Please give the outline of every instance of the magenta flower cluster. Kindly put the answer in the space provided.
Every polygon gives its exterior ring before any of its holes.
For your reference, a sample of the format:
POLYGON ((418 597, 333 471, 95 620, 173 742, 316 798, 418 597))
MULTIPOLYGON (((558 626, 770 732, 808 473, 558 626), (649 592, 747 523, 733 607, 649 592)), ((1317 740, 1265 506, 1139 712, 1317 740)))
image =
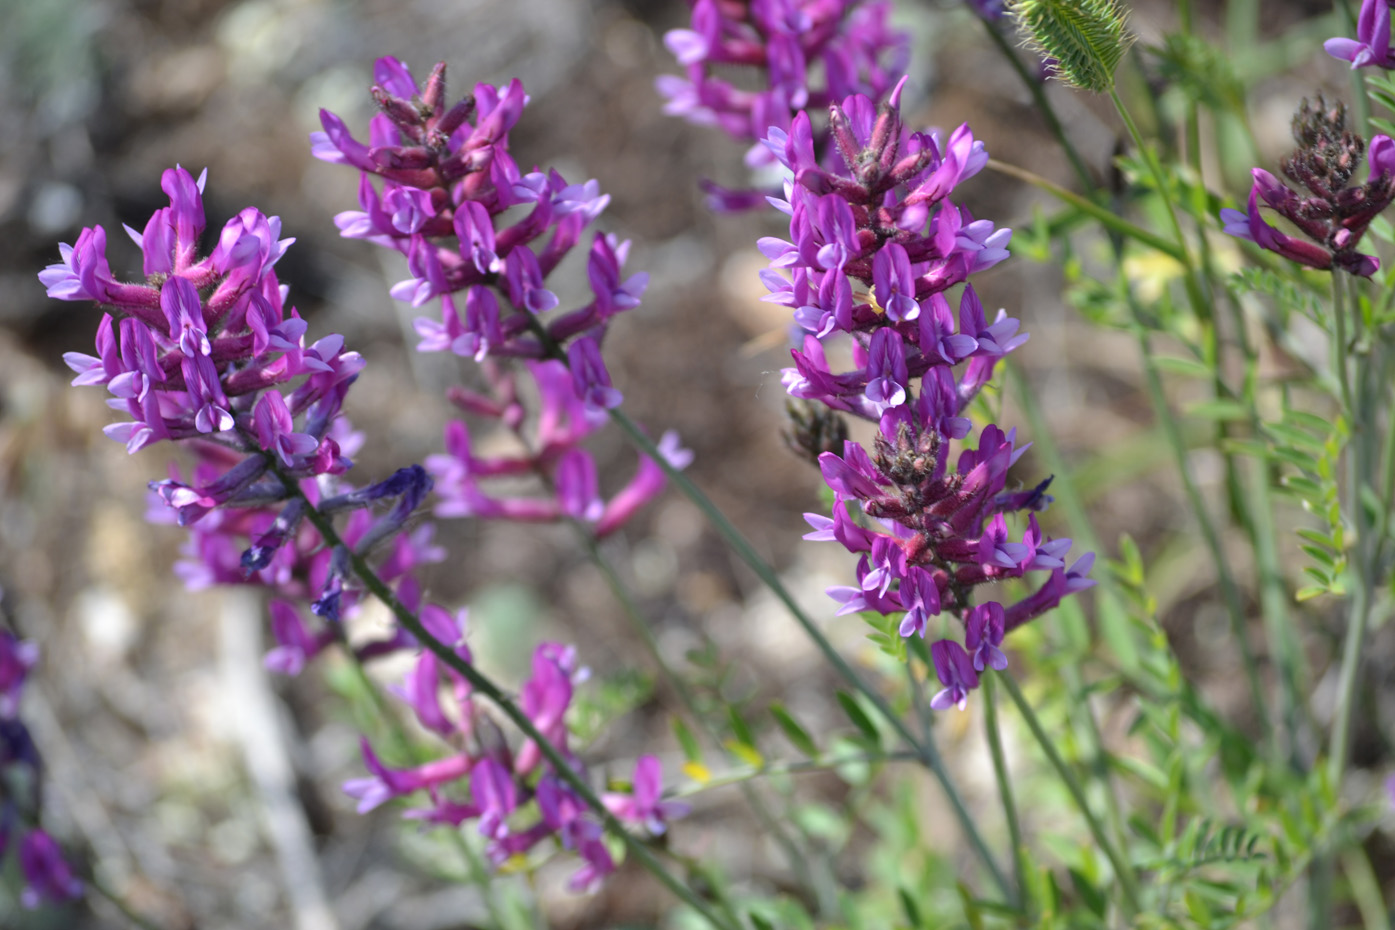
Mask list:
POLYGON ((382 570, 406 601, 417 600, 414 566, 441 558, 428 527, 400 536, 403 526, 431 488, 431 478, 417 465, 367 488, 354 489, 341 481, 361 440, 341 415, 344 399, 365 362, 335 334, 305 345, 306 323, 286 305, 287 293, 272 268, 293 240, 280 240, 280 221, 249 206, 227 223, 208 256, 197 253, 204 227, 203 180, 178 167, 163 172, 162 183, 171 205, 156 211, 141 232, 126 230, 142 250, 145 282, 127 283, 114 279, 105 254, 106 234, 100 226, 83 230, 75 246, 59 246, 63 259, 39 275, 55 299, 95 301, 107 308, 97 332, 97 356, 69 353, 64 360, 78 373, 74 385, 106 385, 112 407, 131 418, 105 428, 133 452, 162 439, 181 441, 197 460, 187 481, 172 465, 170 478, 152 482, 151 520, 190 527, 185 558, 175 570, 191 589, 226 583, 262 584, 280 595, 271 615, 278 646, 267 659, 273 667, 291 673, 344 633, 339 621, 360 595, 348 582, 348 551, 330 547, 305 520, 308 505, 327 515, 351 513, 343 540, 365 553, 392 542, 382 570), (292 603, 308 601, 325 624, 312 630, 301 618, 292 603), (390 511, 377 517, 369 509, 389 503, 390 511))
MULTIPOLYGON (((455 386, 448 395, 458 408, 514 435, 518 452, 481 453, 466 421, 453 421, 445 431, 445 450, 424 462, 438 496, 435 515, 533 522, 575 521, 597 539, 620 528, 665 486, 659 464, 642 455, 634 478, 608 498, 602 496, 596 462, 582 444, 622 401, 600 352, 610 319, 639 305, 648 275, 622 275, 630 244, 597 231, 585 256, 590 299, 577 309, 564 309, 546 281, 609 202, 594 180, 572 186, 555 171, 522 173, 509 153, 508 136, 528 100, 519 81, 500 88, 481 83, 461 102, 445 108, 445 65, 437 65, 422 87, 396 58, 376 62, 373 94, 381 112, 371 121, 371 146, 357 142, 339 117, 322 110, 323 132, 311 136, 316 156, 360 170, 360 209, 336 217, 344 237, 365 239, 404 254, 413 277, 393 287, 393 295, 418 307, 439 298, 442 316, 416 320, 420 352, 447 352, 480 362, 484 390, 455 386), (546 489, 543 495, 490 493, 491 480, 533 477, 546 489), (533 391, 519 390, 520 373, 531 379, 533 391)), ((615 868, 597 820, 530 740, 512 751, 475 705, 467 681, 425 651, 399 693, 424 726, 451 744, 454 754, 405 771, 385 767, 365 741, 364 760, 372 776, 345 785, 364 811, 394 797, 425 790, 432 804, 406 815, 433 824, 475 823, 495 864, 526 853, 549 836, 584 859, 571 887, 588 891, 615 868), (453 699, 444 707, 440 696, 443 678, 453 699)), ((583 779, 583 764, 569 751, 565 717, 580 675, 572 648, 546 642, 535 650, 532 676, 520 691, 520 709, 583 779)), ((656 758, 639 761, 631 791, 606 795, 606 805, 618 818, 656 833, 685 807, 661 800, 661 775, 656 758)), ((465 616, 428 603, 419 614, 429 630, 466 662, 465 616)), ((674 434, 665 434, 658 447, 669 463, 681 469, 692 459, 674 434)))
MULTIPOLYGON (((393 288, 394 295, 417 306, 440 297, 441 319, 418 318, 419 352, 448 352, 485 363, 519 359, 536 386, 539 408, 530 436, 512 371, 499 364, 485 364, 488 395, 456 387, 451 396, 463 410, 490 419, 516 433, 525 451, 512 456, 479 457, 465 422, 452 422, 445 434, 446 453, 427 460, 440 497, 436 515, 540 522, 571 518, 590 524, 598 537, 611 533, 664 488, 659 466, 643 456, 635 479, 607 502, 599 496, 596 462, 580 443, 606 421, 605 411, 622 403, 600 351, 610 319, 639 305, 648 275, 622 275, 630 244, 599 232, 592 237, 586 263, 591 299, 582 307, 553 313, 560 301, 545 281, 608 203, 595 181, 570 185, 556 171, 523 173, 509 154, 508 133, 518 120, 527 98, 519 81, 500 88, 482 84, 452 108, 445 108, 445 66, 437 65, 422 88, 398 60, 384 57, 376 63, 373 93, 381 111, 370 124, 371 147, 357 142, 337 115, 322 110, 323 131, 311 137, 317 157, 360 169, 360 210, 340 214, 336 221, 346 237, 361 238, 403 253, 415 276, 393 288), (549 489, 545 497, 493 497, 482 488, 480 480, 523 474, 538 476, 549 489)), ((670 463, 682 468, 691 457, 671 434, 660 445, 670 463)))
POLYGON ((20 639, 8 631, 0 631, 0 866, 17 839, 16 858, 25 884, 21 892, 21 904, 30 909, 75 899, 84 893, 84 883, 77 878, 59 846, 49 833, 36 824, 40 813, 43 764, 27 727, 18 714, 25 680, 39 658, 36 644, 20 639))
POLYGON ((345 237, 361 238, 403 253, 413 276, 392 288, 393 296, 419 306, 440 297, 441 320, 422 318, 416 322, 421 351, 446 351, 481 361, 488 357, 541 359, 565 353, 578 396, 600 409, 618 406, 622 396, 612 385, 599 350, 610 318, 638 305, 649 276, 621 277, 628 246, 599 232, 593 236, 586 264, 594 299, 543 324, 538 316, 557 307, 560 301, 544 282, 608 203, 595 181, 573 186, 555 171, 522 173, 508 152, 508 132, 517 122, 528 97, 517 79, 503 88, 482 84, 447 111, 444 106, 445 66, 439 63, 421 88, 401 62, 387 56, 376 62, 373 94, 381 109, 370 125, 371 145, 357 141, 337 115, 321 110, 323 133, 312 134, 314 155, 326 161, 349 165, 360 170, 360 211, 343 212, 335 219, 345 237), (502 217, 510 211, 519 218, 509 223, 502 217))
MULTIPOLYGON (((392 768, 382 763, 366 739, 361 746, 369 777, 345 783, 345 792, 358 799, 361 813, 392 799, 425 792, 429 805, 407 810, 403 816, 430 824, 458 827, 469 821, 486 840, 486 855, 496 867, 549 839, 580 856, 584 863, 568 883, 573 891, 591 891, 617 867, 604 841, 601 823, 544 758, 537 744, 529 740, 514 750, 502 739, 499 729, 474 700, 469 682, 429 652, 422 653, 403 685, 394 692, 410 706, 420 724, 451 746, 451 755, 411 768, 392 768), (441 700, 443 677, 451 699, 441 700)), ((586 669, 578 667, 574 649, 546 641, 534 650, 531 677, 522 685, 519 702, 522 710, 548 741, 566 757, 573 772, 584 778, 586 769, 568 747, 566 716, 576 685, 588 675, 586 669)), ((666 820, 687 813, 687 806, 660 798, 661 772, 657 758, 640 759, 630 791, 605 794, 606 807, 619 818, 656 834, 664 832, 666 820)), ((463 610, 455 616, 432 604, 421 612, 421 618, 436 639, 453 647, 462 661, 472 661, 464 639, 467 616, 463 610)))
MULTIPOLYGON (((428 470, 415 464, 364 488, 343 480, 363 439, 342 415, 343 400, 365 363, 335 335, 306 346, 305 327, 272 269, 287 247, 278 220, 249 207, 228 223, 208 256, 197 250, 204 229, 203 180, 175 167, 161 181, 171 203, 131 236, 143 252, 144 282, 119 282, 110 271, 103 228, 86 229, 40 277, 55 299, 96 301, 107 310, 98 330, 96 355, 67 355, 78 384, 107 386, 113 407, 130 419, 106 429, 133 452, 164 439, 180 441, 196 457, 191 472, 152 482, 152 520, 186 526, 190 537, 176 572, 190 588, 250 582, 272 590, 270 669, 293 676, 332 644, 352 648, 361 661, 422 646, 406 629, 349 647, 344 625, 365 594, 351 567, 355 556, 373 556, 376 577, 466 662, 463 619, 425 600, 417 569, 444 559, 430 524, 407 526, 436 484, 428 470), (335 540, 325 538, 312 520, 336 520, 335 540)), ((528 417, 500 360, 521 359, 539 387, 533 453, 508 459, 476 455, 463 422, 447 429, 448 452, 429 462, 442 481, 441 515, 585 521, 598 536, 614 530, 663 487, 659 466, 645 458, 634 480, 606 501, 599 494, 595 462, 579 445, 620 401, 598 350, 611 316, 637 305, 647 278, 620 276, 628 245, 597 233, 590 248, 588 271, 594 297, 583 308, 538 320, 559 303, 544 281, 607 202, 593 183, 571 187, 556 172, 521 174, 507 154, 507 135, 527 99, 517 81, 502 90, 480 84, 473 97, 443 113, 444 69, 439 66, 423 91, 392 58, 378 62, 380 117, 373 124, 374 147, 360 146, 337 119, 326 112, 315 153, 362 168, 361 212, 339 216, 342 231, 402 250, 414 276, 393 292, 418 304, 440 297, 442 319, 417 321, 424 351, 445 350, 485 361, 489 393, 454 392, 458 405, 522 433, 528 417), (476 484, 481 477, 538 473, 551 488, 546 500, 487 496, 476 484), (496 219, 512 207, 521 220, 496 229, 496 219)), ((587 863, 573 884, 589 889, 613 868, 597 817, 543 764, 539 747, 527 742, 513 753, 492 737, 487 750, 471 739, 482 722, 463 679, 424 650, 401 694, 428 729, 476 751, 405 773, 389 773, 365 746, 365 757, 382 788, 352 787, 369 805, 423 786, 433 796, 432 823, 477 819, 495 854, 514 855, 552 834, 587 863), (516 810, 535 799, 543 820, 524 831, 512 830, 516 810), (443 683, 456 698, 452 711, 441 706, 443 683), (446 786, 469 774, 467 794, 446 786)), ((566 752, 565 716, 577 671, 572 650, 544 643, 519 703, 547 739, 566 752)), ((606 798, 618 817, 653 830, 682 809, 661 799, 656 762, 642 759, 631 791, 606 798)), ((20 853, 54 889, 64 880, 56 845, 37 832, 20 853)), ((19 678, 0 661, 0 684, 12 704, 19 678)), ((664 454, 681 465, 689 456, 666 436, 664 454)), ((26 739, 11 746, 15 759, 33 751, 26 739)))
POLYGON ((1340 104, 1328 108, 1320 97, 1316 107, 1305 100, 1293 120, 1293 135, 1299 146, 1282 165, 1283 173, 1307 192, 1299 193, 1262 168, 1251 169, 1254 181, 1245 211, 1226 208, 1220 212, 1224 232, 1252 242, 1287 259, 1320 270, 1337 269, 1368 278, 1379 269, 1379 259, 1355 250, 1371 223, 1395 198, 1395 139, 1377 134, 1367 147, 1363 139, 1345 127, 1345 108, 1340 104), (1310 242, 1284 233, 1266 222, 1260 211, 1262 204, 1293 224, 1310 242), (1365 154, 1369 176, 1363 184, 1351 184, 1365 154))
POLYGON ((931 701, 936 709, 963 704, 984 669, 1007 666, 1000 647, 1006 633, 1057 605, 1063 597, 1094 584, 1087 577, 1094 556, 1088 554, 1068 569, 1063 561, 1071 541, 1044 537, 1033 513, 1048 504, 1045 487, 1009 491, 1008 470, 1026 448, 1015 444, 1015 432, 989 425, 980 431, 976 447, 951 453, 972 431, 965 409, 991 377, 997 361, 1026 340, 1002 310, 990 323, 972 286, 965 284, 955 315, 946 291, 1007 257, 1010 231, 974 217, 949 199, 957 184, 980 171, 988 156, 966 125, 949 134, 909 132, 900 118, 900 84, 880 109, 867 96, 852 95, 829 110, 833 150, 823 161, 816 156, 809 115, 798 113, 787 133, 773 127, 765 142, 787 171, 786 198, 774 204, 790 216, 790 238, 760 241, 772 267, 762 273, 771 301, 790 307, 804 336, 783 379, 789 394, 878 424, 873 450, 851 441, 817 457, 824 479, 836 495, 832 516, 806 515, 815 531, 805 538, 836 541, 860 556, 857 586, 829 590, 844 613, 866 611, 900 617, 899 635, 925 637, 951 615, 959 621, 964 642, 945 635, 929 648, 943 688, 931 701), (976 591, 1002 591, 997 582, 1047 571, 1047 580, 1015 603, 972 602, 976 591), (834 372, 824 345, 835 338, 850 340, 853 368, 834 372), (1028 510, 1026 531, 1014 541, 1006 515, 1028 510))

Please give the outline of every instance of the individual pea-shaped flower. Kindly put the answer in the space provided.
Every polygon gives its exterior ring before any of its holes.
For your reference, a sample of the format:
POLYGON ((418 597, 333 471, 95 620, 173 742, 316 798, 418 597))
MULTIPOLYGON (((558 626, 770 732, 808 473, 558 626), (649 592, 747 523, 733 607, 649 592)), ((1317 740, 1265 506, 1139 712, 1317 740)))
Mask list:
POLYGON ((650 755, 640 756, 636 764, 630 792, 626 794, 611 792, 606 793, 602 799, 607 809, 622 821, 642 826, 653 836, 664 834, 668 821, 686 815, 692 809, 686 803, 662 800, 662 766, 657 757, 650 755))
POLYGON ((979 687, 979 679, 973 663, 968 654, 960 644, 952 640, 940 640, 932 644, 930 651, 934 667, 944 689, 935 694, 931 700, 931 707, 936 710, 945 710, 952 706, 965 709, 969 692, 979 687))

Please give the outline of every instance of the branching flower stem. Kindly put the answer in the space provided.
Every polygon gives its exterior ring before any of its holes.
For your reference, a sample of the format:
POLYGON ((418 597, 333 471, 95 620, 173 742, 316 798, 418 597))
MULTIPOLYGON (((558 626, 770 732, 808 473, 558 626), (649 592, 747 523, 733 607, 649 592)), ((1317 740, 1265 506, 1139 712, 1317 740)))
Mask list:
MULTIPOLYGON (((1005 901, 1013 899, 1011 885, 990 851, 948 772, 934 743, 918 740, 907 724, 879 692, 865 682, 835 648, 798 604, 773 569, 718 507, 681 471, 672 465, 648 436, 620 409, 609 409, 609 415, 636 448, 654 461, 677 488, 694 503, 732 551, 749 567, 782 603, 829 663, 854 689, 865 696, 905 742, 914 749, 923 766, 936 778, 955 812, 959 824, 1005 901)), ((530 327, 542 342, 548 356, 567 363, 566 356, 535 319, 530 327)))
POLYGON ((1007 767, 997 713, 995 675, 985 675, 983 680, 985 692, 984 709, 985 727, 995 774, 1013 853, 1014 873, 1020 896, 1019 904, 1031 919, 1035 911, 1026 879, 1028 868, 1026 860, 1026 849, 1024 845, 1009 773, 1007 767))
MULTIPOLYGON (((589 558, 601 573, 606 583, 659 673, 690 717, 704 732, 714 746, 721 747, 722 739, 716 728, 702 711, 692 690, 682 676, 675 671, 663 655, 649 623, 640 610, 631 592, 612 563, 603 552, 595 535, 585 523, 569 517, 566 521, 589 558)), ((752 812, 784 852, 798 880, 821 909, 831 913, 837 904, 829 894, 833 886, 826 881, 814 881, 806 857, 798 848, 781 821, 770 812, 764 800, 750 783, 741 780, 740 789, 752 812)), ((545 469, 535 466, 534 475, 555 495, 555 483, 545 469)), ((532 458, 534 452, 520 426, 513 426, 512 433, 532 458)))
POLYGON ((797 603, 775 573, 743 535, 693 482, 666 461, 656 446, 630 418, 621 411, 612 409, 609 415, 625 432, 632 443, 656 462, 670 479, 702 512, 728 545, 752 570, 783 604, 831 665, 853 688, 865 696, 905 742, 914 749, 921 762, 936 778, 955 812, 957 820, 1004 898, 1011 900, 1011 885, 994 859, 947 770, 935 744, 918 740, 901 716, 892 709, 884 697, 864 681, 834 647, 797 603))
POLYGON ((572 769, 567 761, 521 710, 494 682, 458 656, 453 649, 433 637, 414 612, 405 606, 362 556, 344 543, 333 524, 305 495, 296 481, 285 475, 273 460, 271 467, 289 491, 306 506, 306 517, 329 546, 345 546, 354 573, 364 585, 394 616, 397 622, 445 665, 465 678, 474 690, 487 698, 525 734, 536 743, 557 774, 601 820, 607 831, 623 841, 628 851, 661 883, 715 926, 727 930, 740 930, 739 925, 718 915, 707 902, 665 868, 651 849, 609 812, 589 785, 572 769))

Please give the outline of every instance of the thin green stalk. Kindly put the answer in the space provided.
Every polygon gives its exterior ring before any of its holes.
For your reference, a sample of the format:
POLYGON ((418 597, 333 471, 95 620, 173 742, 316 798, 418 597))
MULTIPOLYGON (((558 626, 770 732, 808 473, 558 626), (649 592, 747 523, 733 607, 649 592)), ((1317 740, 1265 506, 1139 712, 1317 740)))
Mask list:
POLYGON ((1341 856, 1341 864, 1350 885, 1352 896, 1361 915, 1365 930, 1391 930, 1391 925, 1378 878, 1364 849, 1358 845, 1344 851, 1341 856))
POLYGON ((1207 549, 1215 565, 1219 584, 1230 618, 1232 633, 1241 652, 1243 666, 1254 706, 1264 731, 1269 733, 1270 727, 1263 690, 1260 684, 1257 663, 1245 632, 1245 610, 1218 533, 1189 469, 1186 444, 1168 403, 1151 351, 1148 333, 1141 325, 1136 325, 1136 331, 1147 392, 1157 417, 1174 455, 1175 464, 1190 506, 1196 516, 1207 549))
POLYGON ((483 695, 535 743, 558 775, 601 820, 606 830, 623 842, 630 854, 663 885, 715 926, 729 930, 740 930, 740 925, 724 919, 712 910, 711 905, 667 870, 647 844, 636 837, 607 809, 593 790, 572 768, 568 761, 521 710, 494 682, 456 654, 454 650, 433 637, 413 611, 406 607, 361 555, 345 544, 333 524, 304 494, 298 482, 288 477, 273 463, 272 468, 287 489, 306 505, 306 517, 329 546, 343 547, 348 553, 353 572, 370 592, 389 609, 399 624, 448 667, 464 677, 476 693, 483 695))
MULTIPOLYGON (((375 681, 368 674, 363 661, 347 643, 341 641, 340 645, 354 671, 360 687, 369 694, 379 718, 386 725, 393 744, 393 749, 401 758, 411 760, 414 765, 424 760, 408 738, 405 728, 375 681)), ((460 855, 471 883, 478 887, 483 897, 487 911, 496 924, 503 926, 503 918, 494 889, 494 884, 481 856, 460 831, 450 829, 447 833, 460 855)))
POLYGON ((1183 249, 1161 237, 1124 219, 1109 209, 1087 198, 1070 191, 1041 176, 1020 167, 990 158, 987 162, 988 168, 1027 183, 1046 192, 1092 217, 1109 230, 1142 243, 1184 264, 1189 260, 1183 249))
MULTIPOLYGON (((1385 425, 1385 440, 1380 457, 1380 499, 1385 505, 1380 508, 1373 534, 1376 541, 1376 548, 1372 558, 1373 564, 1379 569, 1385 562, 1392 519, 1392 509, 1390 505, 1395 502, 1395 423, 1388 415, 1385 425)), ((1375 384, 1388 385, 1392 383, 1392 368, 1395 361, 1395 353, 1383 351, 1378 375, 1375 384)))
POLYGON ((1184 267, 1184 285, 1194 312, 1203 325, 1210 323, 1212 314, 1196 273, 1196 266, 1191 256, 1170 192, 1170 186, 1153 149, 1145 143, 1132 117, 1116 90, 1110 88, 1109 95, 1131 138, 1148 167, 1165 207, 1175 239, 1177 249, 1180 254, 1176 256, 1184 267))
POLYGON ((1111 863, 1124 895, 1125 915, 1130 920, 1143 911, 1142 903, 1136 875, 1121 853, 1110 840, 1088 803, 1078 779, 1059 753, 1050 737, 1046 734, 1033 710, 1011 675, 1001 674, 1004 686, 1032 733, 1067 788, 1086 822, 1092 836, 1111 863))
POLYGON ((715 788, 739 785, 752 779, 774 775, 793 775, 835 770, 843 766, 856 763, 873 764, 896 762, 920 762, 919 756, 913 750, 898 750, 884 753, 861 753, 853 755, 772 763, 729 772, 672 792, 674 797, 691 797, 715 788))
POLYGON ((672 466, 649 437, 622 411, 612 408, 610 415, 637 448, 652 459, 681 492, 695 504, 726 543, 748 566, 783 604, 833 668, 855 689, 866 697, 909 746, 916 750, 923 764, 936 778, 955 812, 957 821, 1004 898, 1011 899, 1011 886, 989 850, 947 771, 934 743, 918 740, 901 717, 890 706, 883 696, 864 682, 800 607, 772 569, 718 507, 682 472, 672 466))
POLYGON ((1354 432, 1360 427, 1353 419, 1356 412, 1347 357, 1350 344, 1347 337, 1347 317, 1350 306, 1350 286, 1344 274, 1334 271, 1332 275, 1333 297, 1333 326, 1329 349, 1332 375, 1336 380, 1343 409, 1354 432))
MULTIPOLYGON (((575 519, 568 519, 568 523, 590 559, 599 570, 629 623, 664 680, 672 690, 690 717, 708 737, 715 747, 722 748, 721 735, 700 708, 688 683, 672 667, 662 653, 650 625, 642 614, 629 589, 610 560, 603 553, 596 538, 588 526, 575 519)), ((815 882, 805 858, 779 819, 772 815, 753 786, 744 783, 739 787, 752 812, 784 852, 798 881, 823 910, 827 910, 836 904, 828 899, 832 890, 829 882, 815 882)), ((545 470, 535 466, 534 471, 538 478, 555 494, 554 484, 545 470)), ((519 424, 511 430, 531 456, 533 451, 519 424)))
MULTIPOLYGON (((715 746, 720 747, 722 742, 719 734, 706 715, 702 713, 687 682, 671 667, 660 651, 652 630, 640 612, 630 592, 613 565, 602 552, 594 536, 578 523, 571 521, 578 537, 594 564, 598 567, 636 634, 660 672, 692 719, 703 731, 715 746)), ((826 882, 815 882, 805 858, 778 818, 772 815, 752 785, 742 782, 740 788, 751 811, 784 852, 799 883, 818 903, 820 908, 826 910, 835 904, 827 898, 831 890, 826 882)))
POLYGON ((997 714, 995 687, 995 675, 989 674, 980 678, 985 692, 983 704, 986 734, 989 744, 995 774, 1013 853, 1014 876, 1019 890, 1019 904, 1026 912, 1030 919, 1036 913, 1026 880, 1027 873, 1026 850, 1023 840, 1009 773, 1007 768, 997 714))
POLYGON ((1031 73, 1001 32, 995 23, 985 18, 981 20, 986 30, 1002 55, 1009 63, 1033 99, 1035 111, 1046 120, 1049 129, 1066 155, 1086 192, 1095 187, 1092 176, 1075 146, 1068 136, 1045 91, 1044 83, 1031 73))
POLYGON ((1338 694, 1329 754, 1329 775, 1334 789, 1339 791, 1349 755, 1352 713, 1370 616, 1374 588, 1380 581, 1374 577, 1375 566, 1372 559, 1377 547, 1362 491, 1372 483, 1373 435, 1379 420, 1371 379, 1369 355, 1356 354, 1356 390, 1353 396, 1346 358, 1345 319, 1349 313, 1355 328, 1360 326, 1359 312, 1343 273, 1334 271, 1334 329, 1338 332, 1333 362, 1340 365, 1339 377, 1345 402, 1355 398, 1357 406, 1346 406, 1346 412, 1352 427, 1351 444, 1346 453, 1347 468, 1344 507, 1356 530, 1355 550, 1348 564, 1351 591, 1347 627, 1338 680, 1338 694))
MULTIPOLYGON (((1185 128, 1184 134, 1186 163, 1200 176, 1201 165, 1200 154, 1200 127, 1199 108, 1196 100, 1188 96, 1183 120, 1185 128)), ((1191 37, 1194 33, 1194 14, 1192 0, 1178 0, 1177 7, 1180 27, 1183 34, 1191 37)))

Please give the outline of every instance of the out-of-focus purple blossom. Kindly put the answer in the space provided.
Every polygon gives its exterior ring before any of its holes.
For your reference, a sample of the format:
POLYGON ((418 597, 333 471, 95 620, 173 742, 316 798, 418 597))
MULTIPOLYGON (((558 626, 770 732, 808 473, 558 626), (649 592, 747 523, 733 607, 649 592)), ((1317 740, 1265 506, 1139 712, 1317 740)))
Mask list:
POLYGON ((608 810, 624 822, 640 825, 652 835, 657 836, 665 832, 668 821, 684 816, 692 809, 686 803, 662 800, 662 766, 657 756, 645 755, 637 760, 630 792, 626 794, 611 792, 604 795, 602 799, 608 810))
POLYGON ((29 831, 19 845, 18 857, 25 886, 21 892, 21 902, 25 908, 34 909, 44 904, 55 904, 77 899, 83 894, 84 885, 74 874, 57 843, 42 828, 29 831))
MULTIPOLYGON (((1299 146, 1282 165, 1284 175, 1307 190, 1310 196, 1301 195, 1264 169, 1255 168, 1246 210, 1222 209, 1220 216, 1225 233, 1251 241, 1292 261, 1321 270, 1339 270, 1368 278, 1379 269, 1379 259, 1355 250, 1373 219, 1395 200, 1395 140, 1383 135, 1374 136, 1368 148, 1361 138, 1346 128, 1343 104, 1328 108, 1320 96, 1315 107, 1305 100, 1293 119, 1293 135, 1299 146), (1263 205, 1290 222, 1310 241, 1285 234, 1265 221, 1260 211, 1263 205), (1357 185, 1350 184, 1365 153, 1369 170, 1367 182, 1357 185)), ((1379 3, 1385 11, 1388 40, 1388 11, 1384 0, 1379 3)))
POLYGON ((19 705, 25 679, 38 660, 38 648, 36 644, 20 639, 8 631, 0 631, 0 719, 13 719, 18 715, 19 705))
MULTIPOLYGON (((486 854, 496 867, 552 836, 584 861, 568 886, 579 892, 593 891, 616 867, 602 840, 602 826, 532 742, 527 740, 514 752, 494 721, 473 700, 464 680, 424 649, 406 684, 394 692, 410 705, 423 724, 452 748, 449 756, 404 770, 383 764, 366 739, 361 746, 368 777, 347 781, 342 788, 365 812, 392 800, 423 792, 430 806, 407 809, 403 816, 429 824, 460 826, 470 822, 487 839, 486 854), (448 713, 439 693, 447 683, 454 699, 448 713)), ((520 706, 553 745, 569 756, 565 718, 577 683, 587 675, 577 664, 575 648, 547 641, 534 649, 531 677, 521 687, 520 706)), ((661 781, 656 759, 651 764, 640 761, 631 795, 606 795, 606 803, 623 806, 626 820, 650 827, 682 814, 686 807, 660 799, 661 781)), ((454 649, 465 662, 471 654, 464 644, 464 614, 453 616, 435 604, 421 608, 421 620, 435 638, 454 649)), ((572 771, 586 778, 578 761, 569 760, 572 771)))
POLYGON ((771 163, 772 155, 760 142, 772 126, 787 130, 794 113, 806 107, 817 110, 857 92, 880 100, 904 73, 909 49, 909 37, 889 27, 890 4, 879 0, 765 0, 751 4, 729 0, 692 0, 691 28, 669 31, 663 42, 686 70, 686 77, 662 76, 655 85, 666 101, 665 111, 701 125, 717 125, 735 138, 753 143, 746 160, 753 166, 771 163), (744 90, 726 79, 724 70, 734 65, 765 70, 758 90, 744 90))
POLYGON ((1324 42, 1324 49, 1335 58, 1350 62, 1352 68, 1374 66, 1390 70, 1395 68, 1395 59, 1391 47, 1391 0, 1363 0, 1357 22, 1357 39, 1341 37, 1331 38, 1324 42))
MULTIPOLYGON (((539 412, 529 434, 521 432, 523 423, 510 428, 524 437, 527 452, 503 456, 478 454, 469 426, 460 420, 448 425, 445 435, 445 453, 427 457, 424 468, 433 476, 438 497, 436 515, 443 517, 469 517, 535 522, 556 522, 571 518, 591 525, 595 537, 604 537, 623 527, 640 509, 664 490, 665 476, 658 464, 642 455, 636 475, 607 500, 599 491, 594 459, 579 445, 605 422, 604 411, 580 398, 573 385, 573 376, 560 361, 527 362, 526 368, 538 386, 539 412), (484 486, 490 479, 530 474, 539 477, 548 490, 544 496, 494 496, 484 486)), ((468 409, 497 420, 506 420, 514 409, 513 380, 496 374, 489 376, 496 396, 470 395, 468 409)), ((682 447, 676 434, 668 431, 659 441, 660 452, 672 467, 683 468, 692 461, 692 453, 682 447)))

